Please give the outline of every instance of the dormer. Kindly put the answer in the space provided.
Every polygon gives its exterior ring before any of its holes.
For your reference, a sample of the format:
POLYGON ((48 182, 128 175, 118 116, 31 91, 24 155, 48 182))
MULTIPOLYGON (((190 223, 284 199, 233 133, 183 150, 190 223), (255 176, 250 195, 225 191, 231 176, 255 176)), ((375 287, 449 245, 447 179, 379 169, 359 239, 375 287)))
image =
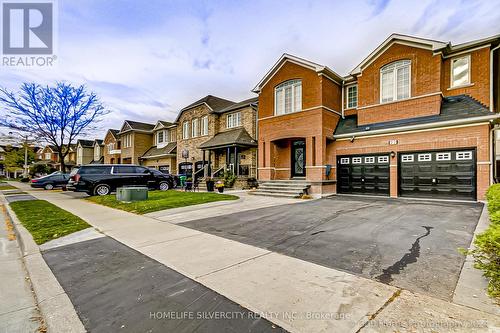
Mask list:
POLYGON ((172 142, 176 142, 176 136, 177 126, 173 123, 165 121, 158 121, 153 129, 154 137, 154 145, 158 148, 162 148, 166 146, 172 142))

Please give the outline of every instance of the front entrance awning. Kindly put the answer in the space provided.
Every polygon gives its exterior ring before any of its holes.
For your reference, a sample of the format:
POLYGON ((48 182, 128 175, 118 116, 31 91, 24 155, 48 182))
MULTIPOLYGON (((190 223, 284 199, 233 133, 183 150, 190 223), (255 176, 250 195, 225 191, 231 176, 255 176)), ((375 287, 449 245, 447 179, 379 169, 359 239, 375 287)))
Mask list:
POLYGON ((199 146, 198 148, 204 150, 211 150, 224 148, 237 146, 238 147, 257 147, 257 142, 249 134, 244 128, 238 128, 238 129, 226 131, 218 134, 213 137, 199 146))

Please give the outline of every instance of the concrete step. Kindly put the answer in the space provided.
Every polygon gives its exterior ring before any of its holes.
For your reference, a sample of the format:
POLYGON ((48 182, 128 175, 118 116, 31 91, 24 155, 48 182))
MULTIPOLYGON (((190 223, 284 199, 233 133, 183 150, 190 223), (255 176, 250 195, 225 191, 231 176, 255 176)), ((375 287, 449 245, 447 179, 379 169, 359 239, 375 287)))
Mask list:
POLYGON ((305 192, 302 190, 292 190, 284 189, 276 190, 264 188, 258 188, 260 189, 256 190, 257 192, 262 193, 275 193, 288 194, 292 194, 300 196, 305 192))
POLYGON ((309 186, 310 184, 310 182, 303 180, 270 180, 268 181, 259 181, 259 184, 275 184, 290 185, 309 186))
POLYGON ((265 184, 261 184, 258 189, 274 190, 278 191, 283 190, 288 190, 299 191, 301 192, 308 188, 307 187, 307 186, 286 185, 281 185, 265 184))
POLYGON ((298 194, 283 193, 273 192, 263 192, 260 190, 256 190, 252 191, 247 192, 252 195, 256 195, 274 197, 293 198, 298 198, 301 196, 298 194))

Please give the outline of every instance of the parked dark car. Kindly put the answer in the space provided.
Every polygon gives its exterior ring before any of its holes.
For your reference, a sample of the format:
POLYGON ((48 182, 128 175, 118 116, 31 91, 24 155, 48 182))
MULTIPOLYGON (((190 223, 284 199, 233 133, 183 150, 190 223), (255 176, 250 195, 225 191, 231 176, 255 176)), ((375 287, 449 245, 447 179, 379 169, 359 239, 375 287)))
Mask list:
POLYGON ((66 189, 78 192, 85 192, 90 195, 106 195, 117 190, 115 188, 126 186, 146 186, 151 189, 167 190, 173 188, 173 179, 170 175, 159 172, 142 166, 126 164, 110 164, 106 165, 86 165, 74 168, 70 174, 70 179, 66 189))
POLYGON ((52 173, 52 174, 38 178, 32 179, 30 182, 31 187, 36 188, 43 188, 46 190, 51 190, 57 187, 64 187, 68 183, 70 175, 65 173, 57 172, 52 173))
POLYGON ((170 176, 172 179, 172 188, 177 188, 180 182, 179 180, 179 176, 164 172, 161 171, 153 168, 149 168, 153 173, 158 174, 160 173, 166 175, 170 176))

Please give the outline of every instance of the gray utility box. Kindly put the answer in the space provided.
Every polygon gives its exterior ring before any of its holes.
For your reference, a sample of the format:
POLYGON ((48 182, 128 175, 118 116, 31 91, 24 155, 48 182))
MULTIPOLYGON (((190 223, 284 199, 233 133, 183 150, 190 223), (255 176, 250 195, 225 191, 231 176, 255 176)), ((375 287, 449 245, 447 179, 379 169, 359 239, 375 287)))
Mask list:
POLYGON ((131 187, 125 187, 117 188, 116 194, 116 198, 118 201, 127 202, 139 201, 143 201, 148 199, 148 189, 147 187, 139 186, 134 187, 130 186, 131 187))

